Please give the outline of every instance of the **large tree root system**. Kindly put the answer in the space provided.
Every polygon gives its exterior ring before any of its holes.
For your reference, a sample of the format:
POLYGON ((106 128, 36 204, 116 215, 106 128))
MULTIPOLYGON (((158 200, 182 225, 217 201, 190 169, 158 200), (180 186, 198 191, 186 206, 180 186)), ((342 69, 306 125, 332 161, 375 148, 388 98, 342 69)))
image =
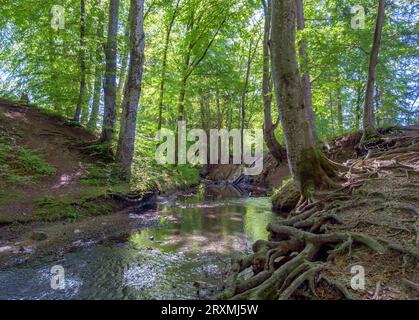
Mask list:
MULTIPOLYGON (((338 261, 347 258, 346 269, 352 260, 348 257, 356 257, 360 254, 378 262, 382 256, 391 256, 401 263, 404 273, 406 268, 413 269, 413 274, 417 274, 419 230, 418 220, 419 216, 417 191, 419 167, 419 152, 418 139, 403 137, 397 141, 394 137, 387 145, 387 150, 382 150, 382 143, 379 151, 369 152, 364 158, 346 162, 345 181, 341 188, 330 193, 317 196, 315 200, 301 205, 286 218, 268 224, 269 241, 258 240, 253 246, 253 253, 233 261, 231 271, 225 283, 225 289, 217 298, 222 299, 345 299, 364 298, 369 296, 357 293, 350 286, 351 274, 347 278, 336 276, 338 261)), ((418 284, 414 281, 406 278, 400 280, 400 285, 418 294, 418 284)), ((382 291, 382 279, 374 284, 375 289, 369 298, 378 299, 382 291)))

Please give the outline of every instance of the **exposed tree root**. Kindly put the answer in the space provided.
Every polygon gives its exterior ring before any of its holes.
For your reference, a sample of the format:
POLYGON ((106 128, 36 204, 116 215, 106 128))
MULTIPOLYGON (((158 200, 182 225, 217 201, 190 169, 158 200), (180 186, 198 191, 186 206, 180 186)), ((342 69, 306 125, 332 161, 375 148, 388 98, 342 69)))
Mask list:
POLYGON ((419 293, 419 284, 415 283, 414 282, 407 279, 403 279, 402 282, 402 284, 406 287, 410 289, 412 289, 419 293))
POLYGON ((280 300, 284 300, 289 298, 305 281, 313 281, 314 276, 320 271, 322 270, 323 266, 321 265, 313 265, 313 266, 296 278, 291 284, 287 286, 285 290, 283 290, 279 297, 280 300))
POLYGON ((394 243, 386 239, 380 238, 378 240, 386 244, 387 248, 392 250, 397 251, 404 254, 407 254, 413 257, 418 260, 419 260, 419 250, 416 248, 408 248, 410 247, 399 245, 401 244, 394 243))
MULTIPOLYGON (((253 247, 253 254, 234 261, 223 292, 217 298, 228 299, 288 299, 292 298, 319 299, 319 288, 326 286, 346 299, 355 299, 345 285, 327 274, 327 265, 336 261, 338 256, 352 256, 354 248, 361 246, 379 254, 395 251, 419 261, 419 252, 416 248, 369 235, 362 232, 353 232, 355 228, 372 225, 410 235, 415 231, 396 222, 406 222, 406 219, 393 222, 357 216, 349 223, 340 217, 340 213, 360 207, 371 207, 366 212, 376 218, 381 210, 398 210, 413 214, 415 219, 408 221, 415 222, 419 216, 419 210, 410 202, 417 202, 418 198, 414 195, 403 193, 399 188, 397 193, 391 192, 369 191, 361 187, 368 181, 381 179, 388 181, 388 176, 400 171, 406 173, 406 177, 409 181, 412 174, 418 174, 418 159, 419 152, 417 141, 403 137, 399 139, 380 140, 377 151, 372 151, 363 159, 346 162, 346 174, 340 176, 347 179, 343 185, 326 194, 317 192, 300 198, 296 208, 287 219, 276 221, 268 225, 269 241, 257 241, 253 247), (244 279, 243 271, 251 268, 253 273, 252 277, 244 279)), ((415 191, 418 185, 412 181, 401 185, 407 190, 415 191)), ((418 285, 410 281, 405 285, 416 290, 418 285)), ((331 163, 341 172, 344 166, 331 163)), ((379 292, 376 292, 375 298, 379 298, 379 292)), ((419 235, 418 227, 416 231, 419 235)))
POLYGON ((345 285, 344 285, 340 282, 336 280, 333 280, 328 277, 324 275, 321 275, 319 281, 323 280, 340 292, 343 296, 345 298, 348 300, 354 300, 354 298, 349 292, 345 285))
POLYGON ((394 226, 389 224, 378 222, 366 220, 359 220, 343 227, 337 227, 335 228, 340 230, 345 229, 354 229, 360 225, 362 224, 373 225, 395 230, 405 232, 411 235, 412 231, 404 227, 394 226))

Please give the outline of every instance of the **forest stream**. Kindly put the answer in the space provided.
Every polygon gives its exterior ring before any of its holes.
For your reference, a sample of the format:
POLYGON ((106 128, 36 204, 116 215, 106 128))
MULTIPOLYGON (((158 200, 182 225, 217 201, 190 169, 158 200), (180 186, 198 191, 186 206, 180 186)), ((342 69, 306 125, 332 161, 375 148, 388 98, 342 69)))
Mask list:
MULTIPOLYGON (((147 300, 133 305, 136 314, 152 313, 154 318, 217 316, 258 316, 264 319, 288 307, 294 316, 320 310, 279 301, 352 300, 419 300, 419 108, 418 1, 190 0, 102 0, 42 1, 4 0, 0 8, 0 300, 10 300, 147 300)), ((122 311, 109 302, 94 311, 122 311)), ((348 306, 356 320, 360 309, 348 306)), ((23 309, 12 306, 11 313, 15 316, 23 309)))
POLYGON ((253 241, 267 238, 266 225, 277 217, 272 211, 270 199, 266 197, 252 198, 236 198, 238 192, 231 186, 205 188, 202 184, 196 192, 183 193, 174 197, 163 197, 158 199, 157 208, 140 214, 129 214, 132 219, 158 218, 157 227, 135 230, 122 240, 88 246, 76 251, 70 252, 58 258, 52 256, 41 258, 26 264, 0 271, 0 299, 205 299, 219 291, 227 273, 231 257, 250 251, 253 241), (65 271, 65 289, 51 290, 51 267, 55 265, 62 265, 65 271))

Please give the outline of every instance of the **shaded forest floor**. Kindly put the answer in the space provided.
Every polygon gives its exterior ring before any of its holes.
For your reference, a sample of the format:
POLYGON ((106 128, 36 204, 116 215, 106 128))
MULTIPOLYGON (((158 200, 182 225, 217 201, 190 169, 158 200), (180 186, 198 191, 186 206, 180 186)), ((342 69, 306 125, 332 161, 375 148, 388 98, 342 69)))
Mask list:
POLYGON ((219 296, 223 298, 246 299, 369 299, 386 300, 419 298, 419 249, 419 194, 419 127, 397 129, 382 129, 380 138, 361 149, 356 148, 362 134, 356 133, 335 139, 328 148, 329 157, 345 164, 340 175, 341 188, 317 194, 311 203, 307 203, 288 213, 283 211, 296 207, 299 197, 290 185, 286 185, 273 197, 274 207, 287 217, 268 226, 270 241, 257 241, 253 247, 254 253, 236 260, 226 282, 226 290, 219 296), (365 273, 365 290, 351 288, 351 280, 359 284, 354 276, 359 275, 359 265, 365 273), (253 272, 250 277, 246 275, 249 269, 253 272))

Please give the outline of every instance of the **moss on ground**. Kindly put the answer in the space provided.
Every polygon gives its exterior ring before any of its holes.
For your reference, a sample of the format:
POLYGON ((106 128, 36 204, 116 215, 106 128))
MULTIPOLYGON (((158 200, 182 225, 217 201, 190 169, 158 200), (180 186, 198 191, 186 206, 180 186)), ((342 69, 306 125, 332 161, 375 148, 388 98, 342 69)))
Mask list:
POLYGON ((39 221, 45 221, 49 222, 54 221, 65 220, 74 221, 86 216, 94 216, 108 214, 112 212, 115 206, 110 201, 106 201, 106 199, 84 198, 80 200, 76 201, 70 197, 52 198, 46 197, 35 202, 35 219, 39 221))
POLYGON ((111 186, 121 184, 122 182, 118 177, 117 173, 117 169, 115 164, 98 163, 94 164, 85 164, 85 168, 88 174, 81 178, 81 184, 88 186, 96 186, 96 187, 105 185, 109 185, 111 186))
POLYGON ((295 186, 291 179, 283 182, 282 187, 274 191, 271 197, 272 202, 273 206, 273 209, 279 212, 287 213, 294 209, 298 202, 300 198, 300 194, 295 187, 295 186))
POLYGON ((20 173, 35 176, 35 177, 42 176, 48 176, 53 174, 56 172, 56 168, 50 164, 45 161, 41 156, 35 153, 29 149, 21 147, 19 151, 18 156, 15 161, 15 163, 20 173))
POLYGON ((14 186, 33 182, 42 177, 49 176, 56 172, 56 168, 43 159, 43 157, 35 152, 28 148, 18 146, 13 143, 13 140, 4 136, 0 136, 0 185, 1 189, 5 190, 7 185, 8 190, 14 186))

